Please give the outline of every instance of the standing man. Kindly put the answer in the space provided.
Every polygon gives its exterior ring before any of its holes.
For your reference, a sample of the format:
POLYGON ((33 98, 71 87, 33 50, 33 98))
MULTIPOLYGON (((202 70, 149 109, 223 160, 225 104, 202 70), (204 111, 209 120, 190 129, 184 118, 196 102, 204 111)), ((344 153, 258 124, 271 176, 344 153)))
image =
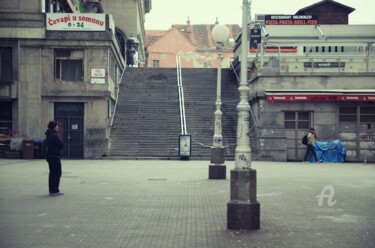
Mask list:
POLYGON ((303 162, 308 162, 307 160, 308 156, 310 158, 312 153, 312 155, 318 163, 319 163, 323 162, 317 158, 317 155, 314 146, 315 143, 317 138, 317 134, 315 129, 314 128, 310 128, 309 132, 307 136, 307 147, 303 162))
POLYGON ((59 196, 64 194, 59 190, 60 179, 62 174, 61 163, 61 152, 64 146, 64 144, 58 134, 58 123, 54 121, 50 121, 48 124, 48 128, 46 132, 45 131, 46 138, 45 142, 46 146, 46 159, 48 163, 50 172, 49 173, 49 196, 59 196))

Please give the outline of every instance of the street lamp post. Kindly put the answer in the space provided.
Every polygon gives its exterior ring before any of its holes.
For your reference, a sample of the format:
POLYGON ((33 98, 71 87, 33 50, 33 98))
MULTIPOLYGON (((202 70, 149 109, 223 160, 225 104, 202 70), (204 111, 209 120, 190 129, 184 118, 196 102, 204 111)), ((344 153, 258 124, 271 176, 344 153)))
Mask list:
POLYGON ((250 107, 249 102, 249 90, 247 78, 247 56, 249 47, 248 46, 248 24, 247 22, 248 0, 243 0, 243 15, 241 41, 241 57, 240 80, 239 92, 240 94, 240 101, 237 107, 238 114, 237 133, 237 145, 235 151, 235 168, 230 173, 230 200, 227 206, 227 228, 236 230, 243 229, 260 229, 260 205, 257 200, 256 175, 256 171, 251 168, 251 153, 249 131, 249 113, 250 107))
POLYGON ((222 114, 221 107, 222 103, 221 98, 221 72, 222 50, 224 43, 229 39, 229 30, 226 25, 222 24, 217 24, 212 31, 212 35, 213 39, 217 44, 218 65, 217 74, 217 85, 216 100, 215 104, 216 106, 216 110, 214 114, 215 118, 214 127, 213 146, 211 148, 211 163, 209 166, 209 179, 226 179, 226 167, 224 163, 224 152, 222 132, 222 114))

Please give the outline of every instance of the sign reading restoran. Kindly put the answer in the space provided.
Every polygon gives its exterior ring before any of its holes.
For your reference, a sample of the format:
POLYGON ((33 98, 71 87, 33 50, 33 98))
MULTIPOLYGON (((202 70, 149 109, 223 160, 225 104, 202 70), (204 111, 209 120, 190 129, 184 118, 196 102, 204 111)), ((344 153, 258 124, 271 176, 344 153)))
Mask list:
POLYGON ((106 31, 106 25, 105 21, 106 17, 105 14, 95 14, 91 13, 89 14, 83 13, 79 14, 65 13, 46 13, 46 29, 54 31, 106 31))

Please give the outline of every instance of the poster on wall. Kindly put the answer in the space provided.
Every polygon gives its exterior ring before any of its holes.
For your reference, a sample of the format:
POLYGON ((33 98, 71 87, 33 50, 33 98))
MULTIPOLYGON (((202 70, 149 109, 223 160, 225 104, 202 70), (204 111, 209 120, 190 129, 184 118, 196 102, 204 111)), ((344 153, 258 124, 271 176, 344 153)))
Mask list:
POLYGON ((64 13, 46 13, 46 29, 50 31, 106 31, 106 14, 97 14, 89 13, 91 14, 84 13, 80 14, 64 13))
POLYGON ((255 50, 258 48, 258 44, 262 43, 261 42, 261 29, 251 29, 250 32, 250 50, 256 49, 255 50))

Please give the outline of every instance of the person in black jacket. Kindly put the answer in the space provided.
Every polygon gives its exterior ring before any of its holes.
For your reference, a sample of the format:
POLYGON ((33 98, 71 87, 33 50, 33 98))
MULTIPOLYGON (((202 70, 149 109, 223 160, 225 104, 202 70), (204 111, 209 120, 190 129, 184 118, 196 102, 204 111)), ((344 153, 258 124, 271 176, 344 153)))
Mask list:
POLYGON ((58 134, 58 123, 54 121, 50 121, 48 124, 48 128, 45 133, 46 137, 45 143, 47 147, 46 148, 46 159, 48 163, 50 172, 49 173, 49 196, 58 196, 63 194, 59 189, 60 179, 62 174, 61 163, 61 152, 64 146, 64 144, 58 134))

